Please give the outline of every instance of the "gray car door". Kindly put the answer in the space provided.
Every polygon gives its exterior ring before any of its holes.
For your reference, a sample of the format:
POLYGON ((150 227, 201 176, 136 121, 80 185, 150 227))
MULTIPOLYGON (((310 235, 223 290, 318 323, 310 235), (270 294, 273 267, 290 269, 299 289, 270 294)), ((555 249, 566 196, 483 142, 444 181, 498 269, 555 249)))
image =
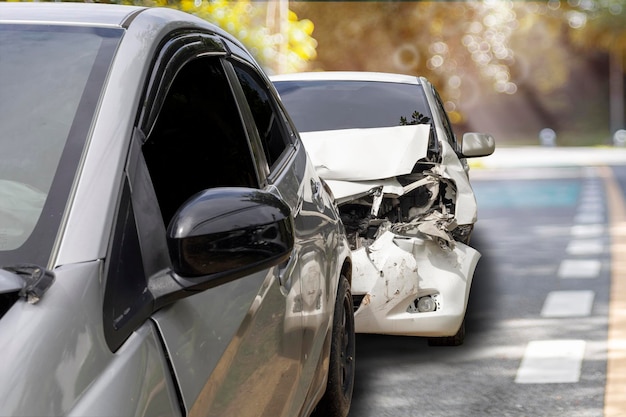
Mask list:
MULTIPOLYGON (((295 306, 300 296, 300 285, 294 281, 287 290, 280 280, 283 269, 274 267, 188 297, 158 311, 152 317, 158 328, 178 384, 181 402, 189 415, 218 416, 286 416, 294 400, 301 374, 300 357, 302 338, 302 314, 295 306)), ((140 221, 149 231, 144 235, 142 253, 145 259, 167 270, 170 266, 158 229, 163 231, 179 206, 193 194, 212 187, 243 187, 258 188, 262 174, 248 139, 247 131, 224 69, 221 51, 205 51, 206 41, 195 48, 183 40, 173 46, 177 51, 166 51, 160 56, 173 56, 151 79, 159 79, 160 91, 147 96, 156 98, 150 103, 159 107, 158 113, 146 127, 137 172, 147 171, 149 180, 144 183, 147 197, 142 199, 144 205, 155 204, 156 208, 146 207, 138 215, 148 216, 157 227, 150 228, 150 221, 140 221), (169 74, 175 74, 171 80, 166 79, 169 74)))
MULTIPOLYGON (((300 357, 302 364, 302 381, 296 394, 299 403, 325 385, 324 380, 326 368, 324 361, 328 352, 328 332, 332 316, 337 285, 336 267, 337 219, 331 208, 331 203, 296 133, 266 78, 244 63, 232 60, 233 71, 238 80, 256 126, 256 134, 252 136, 259 139, 270 168, 266 186, 291 206, 296 226, 296 250, 280 275, 282 285, 288 290, 293 285, 298 285, 301 289, 300 293, 291 292, 295 298, 294 311, 302 314, 303 337, 300 357)), ((289 415, 298 415, 299 410, 294 409, 289 415)))

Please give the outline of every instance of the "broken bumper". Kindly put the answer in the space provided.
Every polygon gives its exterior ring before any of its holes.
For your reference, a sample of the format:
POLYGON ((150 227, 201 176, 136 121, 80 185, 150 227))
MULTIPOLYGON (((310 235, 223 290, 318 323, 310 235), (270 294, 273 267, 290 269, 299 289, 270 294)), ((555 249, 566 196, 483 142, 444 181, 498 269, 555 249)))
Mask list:
POLYGON ((472 248, 457 241, 453 248, 443 249, 437 241, 427 238, 399 236, 387 231, 371 245, 353 251, 353 295, 360 303, 355 312, 355 325, 357 333, 372 333, 413 336, 452 336, 459 330, 464 318, 475 268, 481 254, 472 248), (425 297, 431 297, 423 302, 418 309, 418 301, 425 297))

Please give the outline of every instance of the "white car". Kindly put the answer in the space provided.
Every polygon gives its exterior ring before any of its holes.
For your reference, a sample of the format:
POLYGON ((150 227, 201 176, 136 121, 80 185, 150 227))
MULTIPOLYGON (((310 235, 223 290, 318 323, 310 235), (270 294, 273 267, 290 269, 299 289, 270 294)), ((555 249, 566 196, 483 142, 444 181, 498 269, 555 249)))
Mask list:
POLYGON ((465 333, 464 319, 474 272, 480 254, 468 245, 477 215, 476 202, 469 179, 466 158, 490 155, 495 149, 494 139, 488 134, 466 133, 458 142, 437 91, 425 78, 398 74, 358 72, 311 72, 270 77, 299 132, 319 175, 330 189, 339 208, 353 253, 353 290, 356 332, 424 336, 434 345, 458 345, 463 342, 465 333))

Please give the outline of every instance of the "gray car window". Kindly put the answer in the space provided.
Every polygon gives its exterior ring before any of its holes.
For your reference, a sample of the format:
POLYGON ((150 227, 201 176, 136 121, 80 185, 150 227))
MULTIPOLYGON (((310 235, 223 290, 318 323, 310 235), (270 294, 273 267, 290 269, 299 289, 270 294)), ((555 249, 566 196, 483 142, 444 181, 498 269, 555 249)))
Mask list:
POLYGON ((206 57, 193 60, 180 69, 168 92, 152 133, 143 147, 143 152, 166 227, 176 210, 192 195, 208 188, 230 186, 241 186, 258 188, 255 171, 248 142, 234 97, 219 58, 215 57, 206 57))
POLYGON ((53 241, 62 216, 103 83, 116 45, 122 30, 82 27, 19 25, 0 25, 0 264, 32 262, 44 265, 48 262, 53 241))
POLYGON ((365 81, 280 81, 274 83, 298 130, 302 132, 358 128, 390 127, 405 124, 429 123, 432 117, 421 85, 365 81))
MULTIPOLYGON (((144 156, 136 158, 132 148, 127 178, 116 219, 115 232, 110 250, 104 304, 105 335, 111 349, 116 350, 136 327, 150 314, 153 299, 145 290, 146 278, 168 267, 169 261, 165 239, 165 230, 178 208, 193 195, 208 188, 238 186, 258 188, 254 164, 236 102, 219 57, 200 57, 189 61, 176 71, 166 72, 177 76, 163 85, 169 86, 154 126, 137 154, 144 156), (160 226, 159 211, 163 221, 160 226)), ((132 138, 138 145, 144 137, 132 138)))
POLYGON ((270 166, 274 165, 281 155, 289 142, 288 136, 284 131, 284 125, 282 125, 281 116, 275 105, 267 88, 256 72, 252 69, 239 63, 232 64, 242 87, 252 113, 259 136, 262 142, 267 160, 270 166))

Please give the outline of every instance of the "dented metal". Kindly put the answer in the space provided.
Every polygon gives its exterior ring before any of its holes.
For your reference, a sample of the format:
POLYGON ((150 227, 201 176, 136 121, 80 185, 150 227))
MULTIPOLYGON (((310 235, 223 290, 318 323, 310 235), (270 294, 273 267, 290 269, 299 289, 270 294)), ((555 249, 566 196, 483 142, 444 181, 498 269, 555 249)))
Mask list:
POLYGON ((440 140, 434 152, 429 145, 433 129, 430 124, 405 126, 302 133, 302 138, 319 175, 324 179, 335 197, 353 252, 354 268, 352 290, 355 300, 355 322, 356 332, 427 336, 454 336, 463 323, 475 267, 480 257, 479 253, 467 245, 476 217, 476 203, 467 174, 467 168, 449 143, 440 140), (391 136, 394 146, 389 146, 391 136))
POLYGON ((426 238, 397 236, 388 231, 384 235, 368 248, 361 248, 353 252, 354 271, 353 280, 353 294, 365 294, 355 313, 356 332, 425 336, 451 336, 457 332, 463 321, 473 277, 473 273, 480 256, 479 252, 458 241, 453 250, 444 250, 436 241, 426 238), (419 299, 427 296, 432 297, 436 304, 435 311, 419 312, 416 306, 419 299))
POLYGON ((321 177, 328 180, 338 180, 359 182, 363 181, 384 179, 411 173, 417 160, 427 157, 430 125, 407 125, 401 126, 372 128, 364 129, 346 129, 330 131, 310 132, 301 132, 302 139, 308 152, 314 159, 315 168, 321 177), (391 147, 389 138, 394 139, 391 147))
POLYGON ((355 323, 357 332, 428 336, 434 344, 461 344, 464 336, 464 318, 475 267, 481 254, 468 245, 477 217, 476 201, 469 180, 467 158, 492 154, 496 144, 490 135, 481 133, 465 133, 462 138, 456 138, 442 100, 433 85, 424 77, 374 72, 336 72, 328 71, 273 76, 272 80, 297 127, 319 175, 333 194, 353 253, 352 295, 355 301, 355 323))

